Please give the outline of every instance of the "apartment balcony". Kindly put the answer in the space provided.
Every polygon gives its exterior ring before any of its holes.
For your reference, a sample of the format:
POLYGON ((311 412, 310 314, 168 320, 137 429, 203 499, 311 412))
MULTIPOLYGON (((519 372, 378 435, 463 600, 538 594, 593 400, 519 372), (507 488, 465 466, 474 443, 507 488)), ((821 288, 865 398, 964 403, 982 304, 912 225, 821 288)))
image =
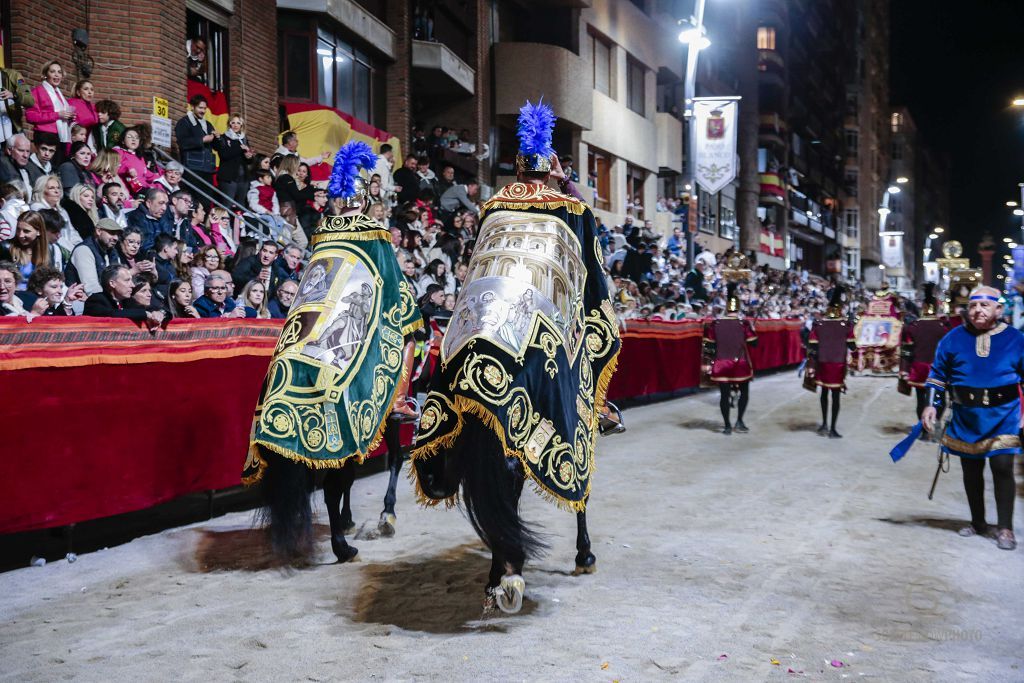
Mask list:
POLYGON ((582 129, 592 129, 593 115, 593 88, 591 66, 574 53, 562 47, 548 44, 517 42, 500 42, 495 45, 493 64, 495 72, 495 114, 500 115, 517 116, 525 99, 536 103, 543 94, 544 101, 552 107, 560 120, 582 129))
POLYGON ((655 114, 655 120, 657 143, 657 164, 659 168, 682 172, 683 160, 682 150, 683 140, 683 123, 671 114, 660 112, 655 114))
POLYGON ((785 121, 776 113, 768 113, 759 115, 759 142, 766 146, 773 145, 779 147, 783 147, 785 143, 787 127, 785 121))
POLYGON ((429 93, 435 97, 463 97, 475 95, 475 71, 443 43, 412 40, 412 73, 417 90, 422 93, 429 93))
POLYGON ((276 5, 278 9, 293 10, 319 14, 330 18, 357 35, 368 44, 390 59, 395 59, 396 42, 395 33, 385 24, 353 0, 277 0, 276 5))
POLYGON ((775 50, 758 50, 759 57, 758 61, 759 81, 761 85, 767 85, 781 88, 785 86, 785 63, 780 53, 775 50))

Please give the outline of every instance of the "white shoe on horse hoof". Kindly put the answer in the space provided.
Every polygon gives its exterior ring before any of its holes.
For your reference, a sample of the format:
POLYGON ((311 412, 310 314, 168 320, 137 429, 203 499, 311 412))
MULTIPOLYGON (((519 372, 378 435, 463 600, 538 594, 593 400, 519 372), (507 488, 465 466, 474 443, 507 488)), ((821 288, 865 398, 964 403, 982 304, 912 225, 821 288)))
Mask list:
POLYGON ((522 576, 516 574, 508 575, 502 577, 500 584, 495 594, 498 608, 503 612, 510 614, 518 613, 521 609, 525 590, 525 582, 522 576))
POLYGON ((387 513, 382 513, 380 519, 377 530, 381 537, 393 537, 396 532, 397 517, 393 514, 387 513))

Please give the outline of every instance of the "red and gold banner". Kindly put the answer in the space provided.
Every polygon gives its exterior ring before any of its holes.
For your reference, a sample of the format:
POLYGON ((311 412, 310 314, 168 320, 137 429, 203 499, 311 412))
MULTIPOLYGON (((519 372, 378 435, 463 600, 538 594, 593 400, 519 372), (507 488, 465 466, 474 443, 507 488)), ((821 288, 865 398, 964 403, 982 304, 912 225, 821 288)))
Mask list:
MULTIPOLYGON (((339 110, 319 104, 283 103, 288 119, 289 129, 297 133, 299 138, 298 154, 303 158, 319 157, 325 152, 330 152, 332 156, 344 144, 351 140, 360 140, 368 144, 377 153, 382 143, 392 144, 395 160, 402 159, 399 139, 391 135, 339 110)), ((332 165, 327 162, 311 167, 312 179, 318 181, 329 179, 332 165)))
POLYGON ((222 133, 226 131, 230 113, 229 104, 223 91, 213 92, 206 85, 193 80, 186 80, 187 90, 186 102, 196 95, 201 95, 207 100, 208 106, 206 114, 204 118, 211 123, 217 132, 222 133))

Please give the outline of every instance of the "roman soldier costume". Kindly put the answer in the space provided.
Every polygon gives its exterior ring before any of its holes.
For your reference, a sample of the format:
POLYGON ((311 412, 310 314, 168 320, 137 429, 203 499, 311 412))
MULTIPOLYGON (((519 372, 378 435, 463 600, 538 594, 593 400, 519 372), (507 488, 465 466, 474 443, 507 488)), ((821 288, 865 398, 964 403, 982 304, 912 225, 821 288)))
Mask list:
POLYGON ((840 395, 846 391, 845 382, 848 354, 855 347, 854 327, 845 317, 843 311, 843 300, 845 291, 842 285, 836 284, 831 293, 829 304, 825 317, 814 322, 808 341, 808 354, 809 360, 804 382, 821 388, 821 400, 822 422, 817 431, 819 435, 827 435, 831 438, 842 438, 835 428, 840 408, 840 395), (832 398, 831 425, 828 421, 829 394, 832 398))
POLYGON ((943 317, 938 317, 937 302, 934 294, 935 284, 926 282, 925 286, 921 317, 911 323, 904 326, 901 342, 900 382, 901 392, 909 395, 911 388, 916 393, 917 405, 916 412, 918 419, 927 404, 927 392, 925 388, 937 345, 950 328, 948 321, 943 317))
POLYGON ((737 417, 734 430, 743 433, 749 431, 743 420, 749 397, 749 384, 753 377, 753 366, 748 348, 756 344, 757 337, 753 322, 742 317, 741 302, 737 292, 738 282, 728 282, 726 312, 721 316, 706 322, 704 328, 702 348, 707 380, 718 385, 720 392, 720 407, 724 423, 723 434, 731 434, 733 430, 730 415, 733 392, 737 394, 737 417))

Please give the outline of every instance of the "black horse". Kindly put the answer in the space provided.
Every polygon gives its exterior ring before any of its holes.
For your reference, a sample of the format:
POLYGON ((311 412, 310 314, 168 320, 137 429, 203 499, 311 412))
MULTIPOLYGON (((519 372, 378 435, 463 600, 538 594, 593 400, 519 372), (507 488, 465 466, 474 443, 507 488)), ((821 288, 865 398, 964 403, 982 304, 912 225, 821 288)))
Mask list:
MULTIPOLYGON (((526 478, 521 461, 513 457, 507 457, 496 435, 476 417, 465 412, 462 432, 465 442, 475 445, 472 456, 446 450, 427 459, 414 461, 422 493, 429 499, 438 500, 450 498, 461 489, 464 508, 474 529, 493 554, 485 592, 484 608, 489 610, 496 606, 504 612, 515 613, 521 608, 525 586, 522 570, 526 560, 538 557, 549 547, 542 536, 520 517, 519 504, 526 478)), ((587 526, 586 511, 576 512, 577 528, 575 567, 573 575, 590 574, 596 572, 596 558, 592 551, 587 526)), ((616 433, 623 430, 620 413, 614 409, 618 422, 611 427, 603 426, 602 433, 616 433)))
MULTIPOLYGON (((261 455, 267 463, 267 469, 261 483, 264 505, 260 513, 260 520, 269 530, 272 547, 278 556, 290 562, 304 562, 313 554, 314 546, 310 495, 315 488, 316 473, 305 465, 260 447, 261 455)), ((331 533, 331 547, 339 563, 351 561, 359 551, 347 542, 345 536, 355 529, 350 504, 351 491, 357 465, 354 460, 348 460, 342 468, 326 470, 323 480, 323 497, 328 510, 331 533)), ((396 420, 389 420, 385 428, 384 439, 387 449, 389 482, 377 531, 378 536, 393 536, 396 529, 395 507, 397 483, 404 457, 400 441, 400 423, 396 420)))

